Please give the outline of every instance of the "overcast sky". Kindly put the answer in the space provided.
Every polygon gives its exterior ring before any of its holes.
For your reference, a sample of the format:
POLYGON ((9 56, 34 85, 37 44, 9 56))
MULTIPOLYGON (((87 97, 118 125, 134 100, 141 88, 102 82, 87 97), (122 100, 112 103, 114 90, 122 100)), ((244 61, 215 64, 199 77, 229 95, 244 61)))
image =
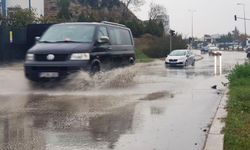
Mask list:
MULTIPOLYGON (((239 32, 244 32, 244 28, 243 19, 236 22, 234 20, 234 16, 236 13, 239 17, 243 17, 243 7, 236 4, 239 2, 246 4, 246 17, 250 19, 250 0, 145 0, 146 4, 142 7, 140 11, 135 12, 138 17, 139 18, 144 20, 148 19, 148 14, 149 6, 151 2, 159 4, 165 6, 170 16, 170 24, 171 28, 184 35, 185 36, 191 36, 191 14, 188 10, 197 10, 194 14, 194 36, 202 37, 205 34, 218 34, 216 33, 222 34, 227 33, 235 28, 235 26, 241 31, 239 32)), ((248 34, 250 34, 250 21, 248 21, 247 30, 248 28, 248 34)))

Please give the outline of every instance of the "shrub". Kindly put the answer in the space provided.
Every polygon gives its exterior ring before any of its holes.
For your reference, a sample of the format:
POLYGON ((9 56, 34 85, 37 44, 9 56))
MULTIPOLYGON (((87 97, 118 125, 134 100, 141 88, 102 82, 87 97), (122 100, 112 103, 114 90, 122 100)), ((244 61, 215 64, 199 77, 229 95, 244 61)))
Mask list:
MULTIPOLYGON (((147 41, 147 47, 142 49, 144 53, 148 56, 152 58, 162 58, 167 56, 170 52, 170 41, 169 36, 166 36, 162 37, 147 37, 151 39, 147 41)), ((172 42, 172 46, 173 50, 178 49, 182 49, 186 48, 186 42, 183 40, 181 35, 176 35, 178 36, 173 37, 172 42)))
POLYGON ((10 13, 8 18, 7 19, 7 24, 12 27, 23 27, 29 24, 32 24, 37 22, 37 19, 34 11, 32 10, 26 9, 16 8, 14 12, 10 13))
POLYGON ((250 83, 245 81, 250 78, 250 63, 246 63, 242 65, 237 65, 229 75, 228 78, 230 82, 230 86, 245 85, 250 85, 250 83))

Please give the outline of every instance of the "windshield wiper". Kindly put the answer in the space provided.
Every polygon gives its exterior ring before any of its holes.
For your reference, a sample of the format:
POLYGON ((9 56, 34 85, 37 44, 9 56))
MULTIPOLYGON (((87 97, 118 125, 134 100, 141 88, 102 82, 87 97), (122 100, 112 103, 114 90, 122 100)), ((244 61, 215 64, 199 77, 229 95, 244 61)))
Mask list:
POLYGON ((71 41, 65 40, 67 41, 38 41, 41 43, 82 43, 84 42, 76 41, 71 41))
POLYGON ((64 41, 56 41, 52 43, 82 43, 84 42, 76 41, 66 40, 64 41))
POLYGON ((37 41, 40 43, 52 43, 54 42, 48 41, 37 41))

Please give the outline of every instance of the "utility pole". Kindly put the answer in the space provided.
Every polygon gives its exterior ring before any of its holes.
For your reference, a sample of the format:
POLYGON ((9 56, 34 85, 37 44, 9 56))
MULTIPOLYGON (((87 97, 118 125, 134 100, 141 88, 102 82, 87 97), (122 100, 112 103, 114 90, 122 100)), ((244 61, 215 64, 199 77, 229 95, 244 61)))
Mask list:
POLYGON ((2 0, 1 3, 2 1, 2 15, 5 17, 7 17, 6 2, 6 0, 2 0))
POLYGON ((245 46, 247 43, 246 44, 247 39, 247 29, 246 25, 247 27, 246 20, 247 20, 246 17, 245 4, 243 3, 237 3, 237 5, 239 5, 243 7, 244 19, 243 18, 244 22, 245 36, 245 46))
POLYGON ((29 8, 30 12, 32 8, 31 4, 31 0, 29 0, 29 8))
POLYGON ((193 49, 194 33, 194 22, 193 24, 194 20, 194 13, 197 11, 195 10, 189 10, 189 11, 191 14, 191 34, 192 38, 191 43, 191 49, 193 49))
POLYGON ((170 33, 170 53, 172 50, 172 35, 170 33))

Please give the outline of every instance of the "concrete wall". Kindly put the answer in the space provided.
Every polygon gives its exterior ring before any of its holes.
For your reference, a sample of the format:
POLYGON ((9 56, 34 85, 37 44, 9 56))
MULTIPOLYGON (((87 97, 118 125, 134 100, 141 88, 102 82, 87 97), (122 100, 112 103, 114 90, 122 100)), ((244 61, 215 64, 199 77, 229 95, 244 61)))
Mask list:
MULTIPOLYGON (((18 7, 18 6, 22 8, 29 8, 29 0, 7 0, 6 3, 6 7, 9 8, 14 7, 18 7)), ((43 15, 44 15, 44 0, 30 0, 31 2, 31 6, 36 12, 38 16, 43 15)))

